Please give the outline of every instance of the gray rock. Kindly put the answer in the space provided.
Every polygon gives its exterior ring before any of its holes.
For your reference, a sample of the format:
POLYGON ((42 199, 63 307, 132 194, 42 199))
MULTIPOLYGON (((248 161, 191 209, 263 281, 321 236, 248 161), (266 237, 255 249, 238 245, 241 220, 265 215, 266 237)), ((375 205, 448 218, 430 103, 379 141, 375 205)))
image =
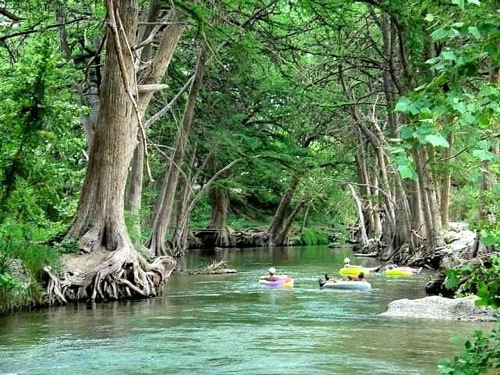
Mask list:
POLYGON ((475 306, 474 302, 476 298, 469 297, 452 299, 438 296, 430 296, 424 298, 412 300, 406 299, 396 300, 388 304, 388 310, 380 315, 387 317, 410 318, 436 319, 445 320, 454 320, 483 322, 495 321, 500 316, 500 312, 489 308, 475 306))

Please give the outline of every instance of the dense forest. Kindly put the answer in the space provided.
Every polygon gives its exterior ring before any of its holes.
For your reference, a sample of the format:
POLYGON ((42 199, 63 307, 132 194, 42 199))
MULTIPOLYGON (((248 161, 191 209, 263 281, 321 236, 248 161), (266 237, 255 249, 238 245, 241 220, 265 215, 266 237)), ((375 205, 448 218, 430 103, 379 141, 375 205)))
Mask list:
MULTIPOLYGON (((155 296, 175 267, 176 259, 195 246, 229 247, 328 243, 333 240, 346 240, 354 229, 357 250, 375 253, 380 259, 432 265, 433 254, 445 246, 445 230, 452 221, 466 221, 479 234, 475 254, 494 252, 500 242, 498 219, 500 38, 498 4, 490 0, 412 1, 370 0, 350 2, 333 0, 197 1, 128 0, 78 1, 6 0, 0 6, 1 75, 0 214, 0 302, 5 310, 35 301, 54 304, 77 300, 155 296), (94 258, 94 268, 78 274, 64 272, 61 255, 77 253, 94 258)), ((492 303, 498 305, 494 272, 483 283, 492 303)), ((494 258, 495 273, 500 265, 494 258)))

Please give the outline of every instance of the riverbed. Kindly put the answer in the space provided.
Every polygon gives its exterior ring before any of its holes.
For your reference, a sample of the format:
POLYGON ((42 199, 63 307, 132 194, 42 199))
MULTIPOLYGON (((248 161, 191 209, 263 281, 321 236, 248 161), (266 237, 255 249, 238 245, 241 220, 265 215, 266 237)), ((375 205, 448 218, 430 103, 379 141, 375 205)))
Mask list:
POLYGON ((492 324, 433 320, 393 319, 379 317, 390 301, 402 298, 419 298, 425 296, 424 285, 432 276, 432 271, 424 271, 417 276, 394 278, 381 275, 368 275, 368 281, 373 285, 370 291, 345 291, 323 290, 318 287, 318 279, 327 273, 332 277, 341 277, 337 272, 347 255, 355 263, 370 267, 379 264, 372 258, 354 258, 350 249, 330 249, 326 247, 294 247, 290 248, 228 250, 212 252, 195 251, 181 261, 181 268, 192 269, 222 258, 239 271, 235 274, 202 276, 198 275, 175 274, 170 279, 162 296, 146 300, 75 305, 11 314, 0 318, 0 374, 66 374, 138 374, 377 374, 435 374, 438 359, 452 356, 461 349, 464 338, 477 329, 489 330, 492 324), (276 267, 279 273, 294 276, 295 284, 293 289, 263 288, 257 281, 272 266, 276 267))

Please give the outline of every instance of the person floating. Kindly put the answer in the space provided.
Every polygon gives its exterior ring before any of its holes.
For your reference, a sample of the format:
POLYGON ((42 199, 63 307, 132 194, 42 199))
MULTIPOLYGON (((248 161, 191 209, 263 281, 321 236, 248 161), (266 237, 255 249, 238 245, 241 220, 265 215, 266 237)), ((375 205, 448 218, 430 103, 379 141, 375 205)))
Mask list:
POLYGON ((318 281, 320 287, 322 287, 326 284, 332 284, 337 282, 338 281, 334 279, 330 279, 330 277, 325 272, 325 278, 324 280, 320 278, 318 281))
POLYGON ((348 280, 353 281, 365 281, 365 276, 364 272, 360 272, 357 276, 347 276, 348 280))
POLYGON ((279 279, 278 275, 277 277, 276 274, 276 268, 274 267, 270 267, 268 271, 269 275, 264 278, 265 280, 270 281, 275 281, 279 279))
POLYGON ((346 268, 354 267, 356 266, 352 266, 350 263, 350 259, 349 258, 345 258, 344 260, 344 264, 343 267, 346 268))

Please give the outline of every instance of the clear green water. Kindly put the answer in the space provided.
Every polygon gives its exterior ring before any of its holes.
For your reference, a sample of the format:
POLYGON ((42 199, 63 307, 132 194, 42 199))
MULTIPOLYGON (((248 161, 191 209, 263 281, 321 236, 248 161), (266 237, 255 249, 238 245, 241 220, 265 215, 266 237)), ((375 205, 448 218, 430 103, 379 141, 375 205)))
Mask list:
MULTIPOLYGON (((340 267, 344 256, 352 256, 349 249, 329 249, 325 247, 231 250, 209 255, 194 253, 182 261, 185 268, 194 268, 213 259, 225 259, 240 272, 229 275, 199 276, 176 275, 172 277, 162 297, 149 300, 70 306, 0 317, 0 374, 110 374, 410 374, 435 374, 437 359, 451 356, 462 344, 451 337, 465 336, 476 329, 488 330, 492 326, 474 323, 391 319, 378 317, 390 301, 401 298, 418 298, 424 296, 424 285, 431 275, 425 272, 413 278, 390 278, 376 274, 368 278, 374 288, 367 292, 323 290, 318 289, 317 279, 327 272, 333 276, 340 267), (295 278, 295 287, 290 290, 263 288, 256 281, 271 266, 295 278)), ((377 264, 374 259, 360 259, 355 262, 368 266, 377 264)))

